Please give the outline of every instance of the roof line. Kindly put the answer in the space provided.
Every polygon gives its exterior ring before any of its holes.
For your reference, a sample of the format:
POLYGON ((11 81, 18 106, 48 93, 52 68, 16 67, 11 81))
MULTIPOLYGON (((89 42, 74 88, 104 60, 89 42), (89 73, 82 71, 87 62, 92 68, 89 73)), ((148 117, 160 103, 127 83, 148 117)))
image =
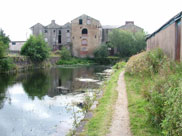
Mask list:
POLYGON ((182 18, 182 11, 180 12, 168 21, 158 29, 147 37, 146 40, 147 40, 153 36, 157 33, 164 29, 170 25, 175 22, 179 19, 182 18))

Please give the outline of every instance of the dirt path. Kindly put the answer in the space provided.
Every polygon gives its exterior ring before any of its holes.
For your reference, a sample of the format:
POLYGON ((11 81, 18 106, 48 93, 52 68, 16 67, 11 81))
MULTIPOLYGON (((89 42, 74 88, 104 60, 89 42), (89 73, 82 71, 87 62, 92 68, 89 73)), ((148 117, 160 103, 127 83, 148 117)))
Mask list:
POLYGON ((112 124, 110 128, 110 133, 106 136, 131 136, 131 134, 129 125, 129 121, 128 104, 127 95, 126 90, 124 78, 124 71, 122 72, 121 73, 119 77, 117 90, 118 92, 118 98, 116 102, 115 109, 112 120, 112 124))

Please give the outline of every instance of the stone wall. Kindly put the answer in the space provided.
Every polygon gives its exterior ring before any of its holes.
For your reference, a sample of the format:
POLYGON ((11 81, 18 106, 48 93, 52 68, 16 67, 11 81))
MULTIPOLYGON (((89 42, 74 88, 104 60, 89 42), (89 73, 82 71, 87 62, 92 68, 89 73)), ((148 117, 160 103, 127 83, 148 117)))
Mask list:
POLYGON ((49 58, 45 61, 43 63, 39 63, 35 65, 28 57, 21 56, 18 56, 14 57, 10 57, 12 58, 14 63, 17 67, 17 70, 22 69, 35 68, 48 66, 49 64, 49 66, 52 65, 56 65, 56 62, 61 58, 57 57, 53 57, 49 58))

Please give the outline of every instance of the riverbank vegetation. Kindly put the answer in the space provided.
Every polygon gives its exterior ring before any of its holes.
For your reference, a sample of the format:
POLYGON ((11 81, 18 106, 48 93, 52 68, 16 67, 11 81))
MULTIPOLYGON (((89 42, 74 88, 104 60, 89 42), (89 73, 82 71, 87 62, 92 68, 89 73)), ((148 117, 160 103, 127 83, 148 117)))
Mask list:
POLYGON ((115 55, 116 55, 122 58, 127 58, 131 56, 140 52, 145 49, 146 46, 145 37, 146 34, 142 31, 134 32, 127 31, 116 29, 115 29, 110 32, 112 33, 109 33, 109 39, 110 41, 108 46, 114 48, 115 48, 115 55))
POLYGON ((107 46, 103 45, 103 47, 100 47, 95 53, 94 52, 95 56, 94 58, 88 58, 90 57, 84 58, 82 58, 72 57, 70 52, 67 48, 63 47, 60 51, 60 60, 56 63, 59 65, 91 65, 95 64, 104 65, 113 65, 120 61, 121 59, 119 57, 104 55, 106 53, 106 49, 105 47, 107 46), (100 49, 104 49, 105 50, 100 50, 100 49))
POLYGON ((147 52, 143 52, 130 58, 127 64, 125 77, 127 86, 129 106, 130 117, 131 125, 131 130, 133 134, 137 136, 140 135, 167 135, 171 136, 176 135, 182 135, 182 129, 181 125, 182 119, 181 115, 182 113, 182 106, 181 108, 182 98, 181 100, 182 92, 181 84, 182 78, 182 67, 181 63, 177 63, 171 60, 165 56, 163 52, 159 49, 155 49, 155 50, 147 52))
POLYGON ((37 63, 42 62, 48 58, 49 56, 50 50, 48 45, 45 41, 43 37, 44 36, 38 35, 40 36, 30 36, 30 37, 26 42, 21 49, 21 55, 28 56, 31 60, 32 62, 37 63))
POLYGON ((113 109, 114 108, 113 106, 116 101, 117 97, 117 93, 116 89, 117 85, 117 81, 120 73, 122 71, 125 64, 126 63, 122 62, 118 64, 116 64, 118 65, 113 67, 114 71, 110 78, 104 84, 101 88, 102 91, 103 89, 103 95, 101 99, 99 99, 99 103, 96 109, 96 110, 93 111, 93 117, 90 119, 85 127, 84 132, 80 135, 97 136, 95 135, 102 136, 103 136, 107 134, 109 126, 110 126, 112 117, 113 109))
POLYGON ((9 57, 8 56, 7 50, 8 50, 10 40, 8 36, 7 37, 3 30, 0 30, 0 72, 5 72, 10 70, 14 68, 14 65, 11 58, 9 57))

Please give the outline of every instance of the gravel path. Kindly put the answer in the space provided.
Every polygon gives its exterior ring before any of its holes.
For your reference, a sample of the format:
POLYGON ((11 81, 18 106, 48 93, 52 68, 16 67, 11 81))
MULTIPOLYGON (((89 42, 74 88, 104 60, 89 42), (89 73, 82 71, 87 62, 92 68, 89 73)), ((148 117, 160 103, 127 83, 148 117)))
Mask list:
POLYGON ((132 136, 132 135, 130 131, 129 120, 128 103, 126 90, 124 76, 124 71, 122 72, 121 73, 119 77, 117 90, 118 92, 118 98, 116 102, 115 109, 112 120, 112 124, 110 128, 110 133, 106 136, 132 136))

